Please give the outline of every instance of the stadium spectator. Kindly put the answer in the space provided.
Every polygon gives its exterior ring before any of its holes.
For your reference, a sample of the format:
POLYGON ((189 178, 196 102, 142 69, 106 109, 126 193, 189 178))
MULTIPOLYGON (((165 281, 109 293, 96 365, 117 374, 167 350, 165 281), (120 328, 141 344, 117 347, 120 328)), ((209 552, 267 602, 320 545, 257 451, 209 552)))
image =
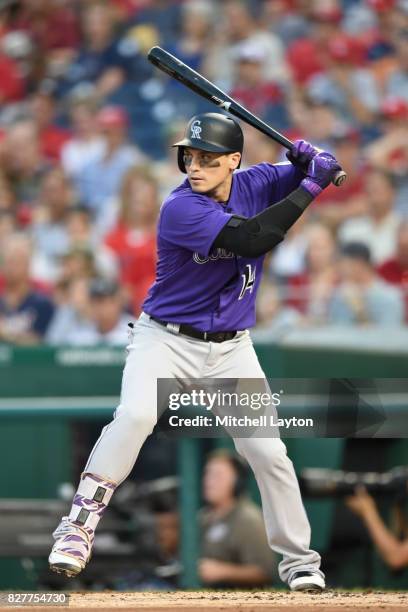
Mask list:
POLYGON ((62 280, 57 283, 55 290, 55 298, 57 303, 57 307, 46 333, 45 340, 46 343, 53 346, 63 345, 72 346, 79 346, 91 343, 94 335, 93 328, 90 317, 89 282, 88 278, 82 277, 77 277, 70 280, 62 280))
POLYGON ((304 272, 305 268, 305 255, 307 244, 307 238, 305 230, 310 218, 310 210, 307 210, 290 229, 287 233, 284 241, 279 244, 273 251, 270 258, 265 261, 269 268, 269 273, 271 277, 279 282, 286 283, 292 277, 304 272))
MULTIPOLYGON (((15 194, 13 190, 9 179, 4 170, 0 169, 0 212, 9 212, 14 215, 16 211, 15 202, 15 194)), ((1 151, 0 156, 1 158, 1 151)))
POLYGON ((367 215, 347 220, 339 227, 339 238, 342 243, 355 241, 364 243, 368 246, 375 264, 379 265, 387 259, 393 256, 395 252, 397 231, 400 223, 400 216, 395 210, 395 189, 392 178, 387 173, 373 169, 365 175, 365 188, 367 200, 367 215))
POLYGON ((18 206, 27 205, 31 210, 35 207, 39 194, 42 180, 50 165, 42 158, 38 130, 34 120, 24 119, 16 122, 10 126, 7 133, 5 146, 6 166, 6 171, 11 181, 12 188, 14 192, 18 206))
POLYGON ((303 318, 300 312, 296 309, 285 305, 278 287, 276 284, 266 280, 261 286, 257 300, 257 324, 255 330, 251 335, 253 341, 260 337, 277 338, 303 324, 303 318))
POLYGON ((83 7, 81 15, 81 25, 83 32, 82 44, 63 76, 60 89, 60 94, 65 94, 74 87, 86 83, 94 83, 98 97, 104 99, 118 89, 124 82, 137 49, 127 46, 124 50, 115 36, 115 29, 114 12, 107 2, 100 0, 92 0, 83 7))
POLYGON ((408 17, 405 11, 404 18, 404 22, 400 24, 400 27, 397 31, 395 37, 395 45, 397 62, 395 63, 394 70, 390 72, 385 84, 384 90, 387 97, 399 97, 408 100, 408 17))
POLYGON ((347 174, 347 180, 341 189, 331 185, 317 198, 314 211, 320 220, 335 229, 343 222, 354 217, 365 215, 368 211, 368 203, 365 194, 365 176, 367 169, 361 153, 361 141, 358 131, 347 126, 340 126, 331 136, 332 145, 336 158, 340 160, 342 167, 347 174))
POLYGON ((80 41, 80 33, 75 11, 70 8, 68 3, 55 2, 54 0, 24 0, 15 3, 13 17, 8 24, 11 29, 27 32, 40 53, 48 59, 67 56, 73 53, 80 41))
POLYGON ((293 2, 290 0, 264 0, 262 7, 262 11, 260 19, 260 23, 267 25, 268 29, 278 36, 287 47, 297 40, 309 37, 311 28, 309 19, 312 8, 312 2, 293 2))
POLYGON ((110 248, 101 243, 98 235, 94 228, 91 212, 88 208, 79 204, 71 207, 68 211, 66 222, 66 226, 69 244, 69 250, 76 250, 93 253, 94 265, 97 274, 110 279, 118 278, 119 268, 116 255, 110 248))
POLYGON ((75 181, 77 181, 85 167, 101 157, 103 155, 104 145, 103 138, 99 131, 96 116, 98 108, 97 101, 93 93, 93 89, 85 87, 85 89, 74 90, 68 100, 70 117, 73 133, 73 137, 63 145, 61 153, 61 163, 67 175, 75 181))
POLYGON ((30 107, 31 115, 37 126, 39 137, 41 154, 47 160, 51 162, 55 162, 59 161, 62 147, 71 137, 70 132, 66 129, 61 127, 57 124, 56 115, 57 111, 56 106, 56 101, 51 87, 44 83, 32 96, 30 102, 30 107))
POLYGON ((263 73, 263 65, 266 60, 264 48, 253 43, 243 44, 239 49, 234 67, 234 80, 232 90, 229 92, 231 96, 256 115, 260 116, 266 121, 280 129, 284 129, 288 127, 288 120, 286 111, 286 107, 283 103, 283 93, 280 87, 274 82, 267 80, 263 73))
POLYGON ((134 145, 130 144, 127 138, 128 118, 127 114, 123 108, 118 106, 107 106, 100 111, 97 117, 98 123, 103 133, 105 142, 103 152, 95 160, 84 167, 78 178, 77 185, 81 201, 93 211, 95 221, 101 233, 105 233, 113 223, 115 211, 109 204, 115 197, 119 191, 124 175, 131 166, 144 162, 145 158, 142 154, 134 145))
POLYGON ((72 245, 66 253, 61 258, 61 267, 59 277, 56 283, 64 283, 68 284, 75 279, 85 279, 89 280, 97 276, 97 270, 94 252, 90 245, 72 245))
POLYGON ((242 167, 249 167, 256 164, 264 162, 275 163, 279 161, 280 147, 275 141, 248 125, 243 124, 242 126, 244 135, 245 147, 243 154, 242 167))
POLYGON ((55 167, 48 172, 43 178, 36 211, 30 229, 32 234, 34 246, 34 255, 32 265, 33 272, 36 278, 40 279, 46 283, 51 284, 57 279, 60 267, 60 257, 68 251, 69 241, 67 226, 67 221, 69 209, 74 203, 74 197, 70 183, 61 168, 55 167))
POLYGON ((408 566, 408 536, 400 541, 389 528, 385 524, 378 510, 374 499, 363 486, 359 486, 356 490, 353 496, 348 496, 345 501, 348 508, 360 517, 365 525, 376 548, 379 554, 386 564, 393 570, 400 570, 408 566))
POLYGON ((375 168, 391 174, 393 176, 397 192, 395 205, 396 209, 404 216, 408 216, 408 103, 408 99, 391 97, 384 100, 381 106, 381 124, 383 133, 367 147, 365 152, 369 163, 375 168))
POLYGON ((18 62, 6 52, 14 41, 12 39, 9 34, 8 38, 2 36, 2 49, 0 52, 0 104, 4 105, 14 103, 20 101, 24 96, 26 88, 26 84, 23 71, 22 71, 18 62))
POLYGON ((156 261, 156 224, 159 205, 158 198, 158 182, 150 170, 146 167, 135 167, 128 170, 123 180, 121 191, 119 219, 117 224, 106 237, 105 244, 117 255, 121 274, 121 281, 127 292, 134 314, 139 314, 141 306, 148 289, 155 279, 156 261))
POLYGON ((303 314, 307 323, 319 325, 326 322, 328 306, 338 279, 338 274, 335 263, 336 251, 336 245, 332 234, 327 226, 316 224, 308 227, 306 231, 307 241, 305 256, 305 268, 304 272, 290 278, 287 284, 286 304, 303 314))
POLYGON ((166 48, 194 69, 198 71, 202 71, 202 63, 209 46, 212 42, 211 34, 215 23, 216 9, 214 2, 202 0, 190 0, 190 2, 184 3, 181 8, 181 17, 180 32, 176 38, 166 48))
POLYGON ((255 504, 244 496, 246 474, 245 466, 238 457, 225 450, 219 450, 213 452, 207 460, 204 470, 203 483, 203 496, 207 506, 201 512, 199 517, 202 537, 201 554, 198 565, 199 577, 205 586, 234 588, 239 586, 252 587, 269 584, 273 581, 276 570, 276 562, 275 557, 267 542, 261 511, 255 504))
POLYGON ((308 93, 312 99, 330 104, 344 121, 352 124, 356 127, 362 128, 373 123, 380 104, 379 92, 374 77, 370 71, 359 66, 359 51, 356 41, 346 34, 338 34, 328 42, 328 49, 329 63, 326 71, 318 74, 311 79, 308 84, 308 93))
POLYGON ((83 346, 108 345, 113 346, 125 346, 128 342, 128 324, 131 319, 130 315, 124 313, 122 292, 119 285, 114 281, 100 277, 96 277, 88 282, 84 279, 77 279, 66 285, 64 300, 57 310, 47 335, 47 343, 54 345, 61 344, 83 346))
POLYGON ((337 1, 331 2, 319 2, 314 1, 302 3, 301 9, 308 19, 309 27, 306 29, 305 36, 297 39, 289 46, 287 53, 287 59, 294 79, 297 84, 302 87, 306 86, 312 77, 323 72, 326 67, 328 48, 328 43, 339 32, 339 24, 342 17, 342 10, 337 1))
POLYGON ((378 272, 381 277, 388 282, 400 288, 405 298, 405 320, 408 324, 408 220, 404 220, 401 224, 398 229, 396 245, 396 252, 395 256, 387 260, 378 268, 378 272))
POLYGON ((336 133, 339 128, 339 120, 333 108, 327 103, 310 99, 307 95, 292 95, 288 100, 288 111, 290 116, 291 126, 286 135, 293 140, 301 138, 314 143, 320 148, 327 150, 332 149, 332 136, 336 133))
MULTIPOLYGON (((395 29, 396 24, 399 17, 397 0, 366 0, 367 8, 370 8, 374 15, 375 23, 372 28, 363 34, 363 40, 366 51, 367 60, 381 66, 382 72, 389 63, 383 60, 391 59, 395 51, 394 41, 395 29)), ((378 66, 375 66, 375 71, 378 72, 378 66)))
POLYGON ((35 345, 41 342, 54 312, 54 306, 51 300, 42 292, 33 288, 30 273, 30 263, 32 251, 29 239, 23 235, 13 234, 1 244, 1 265, 4 284, 0 297, 0 341, 14 344, 35 345))
POLYGON ((207 74, 225 89, 231 89, 232 83, 233 67, 238 53, 242 45, 253 45, 262 50, 265 58, 262 66, 264 78, 268 81, 275 81, 279 83, 285 83, 288 78, 283 45, 279 38, 272 33, 258 27, 255 17, 251 12, 249 3, 244 0, 226 0, 222 5, 222 11, 219 26, 214 35, 213 44, 209 47, 204 67, 205 73, 207 74))
POLYGON ((402 325, 404 318, 404 305, 400 290, 382 281, 376 273, 372 263, 369 250, 365 244, 353 242, 343 246, 339 269, 341 279, 339 285, 334 291, 329 307, 328 321, 332 324, 349 325, 367 325, 398 326, 402 325))
POLYGON ((120 287, 116 282, 100 278, 92 279, 89 290, 91 310, 90 310, 93 327, 92 333, 88 341, 89 344, 106 344, 114 346, 125 346, 128 342, 128 324, 131 319, 130 315, 124 312, 123 298, 120 287))

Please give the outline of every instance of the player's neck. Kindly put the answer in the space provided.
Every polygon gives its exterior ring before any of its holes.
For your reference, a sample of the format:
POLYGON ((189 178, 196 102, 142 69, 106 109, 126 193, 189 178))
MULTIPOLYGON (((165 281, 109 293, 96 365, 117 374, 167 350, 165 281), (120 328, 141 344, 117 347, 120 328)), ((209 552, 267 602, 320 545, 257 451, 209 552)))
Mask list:
POLYGON ((213 189, 209 191, 206 195, 211 198, 218 202, 222 203, 226 203, 230 196, 232 184, 232 172, 221 184, 217 186, 213 189))

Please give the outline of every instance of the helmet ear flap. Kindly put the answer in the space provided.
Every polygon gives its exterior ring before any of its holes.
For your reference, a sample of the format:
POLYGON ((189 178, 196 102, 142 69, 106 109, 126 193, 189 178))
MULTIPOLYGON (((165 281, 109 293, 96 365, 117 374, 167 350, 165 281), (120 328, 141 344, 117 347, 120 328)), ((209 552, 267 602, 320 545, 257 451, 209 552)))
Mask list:
POLYGON ((179 146, 178 149, 178 158, 177 156, 178 162, 178 166, 180 170, 182 173, 186 174, 186 170, 184 162, 184 148, 183 146, 179 146))

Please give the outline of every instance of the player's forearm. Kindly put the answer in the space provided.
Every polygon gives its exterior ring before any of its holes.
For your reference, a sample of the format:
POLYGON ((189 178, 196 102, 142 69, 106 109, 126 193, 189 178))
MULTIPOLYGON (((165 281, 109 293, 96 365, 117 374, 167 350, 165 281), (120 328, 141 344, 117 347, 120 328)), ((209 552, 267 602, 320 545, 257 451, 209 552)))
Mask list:
POLYGON ((300 186, 285 198, 279 202, 267 208, 253 217, 245 219, 234 216, 220 232, 214 242, 213 246, 223 248, 237 255, 248 257, 258 257, 265 254, 275 248, 284 238, 286 233, 299 218, 304 211, 313 200, 313 196, 300 186))

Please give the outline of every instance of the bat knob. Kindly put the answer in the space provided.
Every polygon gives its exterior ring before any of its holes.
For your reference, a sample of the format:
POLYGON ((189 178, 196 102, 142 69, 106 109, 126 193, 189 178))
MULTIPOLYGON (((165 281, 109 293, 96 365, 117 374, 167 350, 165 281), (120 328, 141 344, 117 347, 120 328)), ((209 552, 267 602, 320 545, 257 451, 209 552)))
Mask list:
POLYGON ((335 176, 332 181, 333 184, 337 187, 341 186, 345 181, 347 178, 347 173, 342 170, 338 172, 337 172, 335 176))

